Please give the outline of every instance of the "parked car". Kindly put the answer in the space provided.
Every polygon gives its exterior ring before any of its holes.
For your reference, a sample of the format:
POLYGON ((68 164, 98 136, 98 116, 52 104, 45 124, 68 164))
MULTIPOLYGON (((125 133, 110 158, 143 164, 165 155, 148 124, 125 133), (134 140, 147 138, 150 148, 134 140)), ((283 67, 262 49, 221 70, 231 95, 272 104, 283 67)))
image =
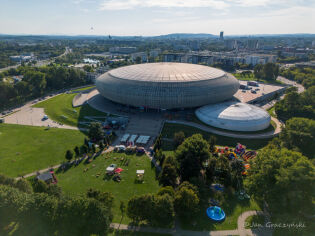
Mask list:
POLYGON ((48 116, 46 115, 44 115, 42 119, 42 121, 44 121, 48 119, 48 116))

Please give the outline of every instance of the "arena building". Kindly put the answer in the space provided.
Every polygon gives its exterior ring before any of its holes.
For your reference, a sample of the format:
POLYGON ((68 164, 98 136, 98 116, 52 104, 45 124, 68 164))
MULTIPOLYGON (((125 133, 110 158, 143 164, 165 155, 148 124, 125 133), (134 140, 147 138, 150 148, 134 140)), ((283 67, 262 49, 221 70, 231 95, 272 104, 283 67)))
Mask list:
POLYGON ((160 109, 188 108, 197 107, 213 103, 216 103, 231 99, 239 88, 239 82, 231 75, 221 70, 206 66, 182 63, 148 63, 146 64, 140 64, 122 67, 112 70, 100 76, 96 81, 96 86, 101 95, 106 98, 117 103, 138 107, 160 109))
POLYGON ((211 126, 228 130, 237 131, 256 131, 263 130, 269 127, 271 119, 270 115, 264 110, 260 108, 253 105, 238 102, 234 101, 228 101, 223 103, 215 104, 204 106, 200 108, 195 111, 196 116, 203 122, 211 126))

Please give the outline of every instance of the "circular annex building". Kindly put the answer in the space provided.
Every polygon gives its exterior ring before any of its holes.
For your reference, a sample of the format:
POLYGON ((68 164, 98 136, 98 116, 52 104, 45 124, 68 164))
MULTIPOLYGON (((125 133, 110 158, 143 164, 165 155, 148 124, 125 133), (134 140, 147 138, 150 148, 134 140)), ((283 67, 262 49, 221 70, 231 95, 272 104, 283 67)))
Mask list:
POLYGON ((96 87, 102 96, 110 100, 121 104, 130 105, 136 107, 142 107, 158 109, 188 108, 197 107, 213 103, 221 102, 232 98, 239 88, 239 82, 231 75, 221 70, 206 66, 182 63, 148 63, 146 64, 140 64, 122 67, 112 70, 100 76, 96 81, 96 87))
POLYGON ((270 115, 264 110, 260 108, 253 105, 232 101, 226 102, 204 106, 200 108, 195 111, 196 116, 203 122, 211 126, 227 130, 238 131, 256 131, 263 130, 269 127, 271 119, 270 115))

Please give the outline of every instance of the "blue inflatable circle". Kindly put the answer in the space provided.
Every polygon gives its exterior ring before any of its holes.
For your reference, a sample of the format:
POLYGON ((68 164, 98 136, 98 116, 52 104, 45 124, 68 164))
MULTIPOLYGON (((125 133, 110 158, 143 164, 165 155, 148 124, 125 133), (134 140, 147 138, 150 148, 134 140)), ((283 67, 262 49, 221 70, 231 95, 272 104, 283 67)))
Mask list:
POLYGON ((208 217, 213 220, 217 222, 222 221, 225 219, 225 213, 220 207, 216 206, 213 206, 206 209, 208 210, 206 212, 208 217))

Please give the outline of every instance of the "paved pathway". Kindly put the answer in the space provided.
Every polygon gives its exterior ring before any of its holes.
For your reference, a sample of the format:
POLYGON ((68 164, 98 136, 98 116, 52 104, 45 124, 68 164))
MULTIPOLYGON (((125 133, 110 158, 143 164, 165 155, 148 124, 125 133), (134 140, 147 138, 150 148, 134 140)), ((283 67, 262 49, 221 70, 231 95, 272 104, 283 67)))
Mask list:
POLYGON ((133 231, 151 233, 156 233, 176 235, 185 236, 226 236, 231 235, 248 236, 261 235, 268 236, 273 234, 265 229, 258 231, 253 232, 251 229, 245 229, 245 221, 249 216, 256 215, 261 215, 264 213, 260 211, 248 211, 241 214, 238 219, 238 229, 232 230, 210 231, 197 231, 183 230, 177 223, 174 228, 169 229, 163 228, 144 227, 138 226, 132 226, 115 223, 111 223, 110 227, 116 229, 133 231))
POLYGON ((217 129, 212 128, 208 126, 192 122, 187 121, 175 120, 168 120, 165 122, 169 123, 180 124, 189 126, 197 128, 202 130, 208 132, 228 137, 237 138, 256 139, 272 138, 273 137, 279 134, 281 130, 281 124, 276 118, 272 117, 272 119, 277 125, 277 127, 274 131, 270 131, 263 133, 247 134, 230 132, 226 131, 222 131, 217 129))

